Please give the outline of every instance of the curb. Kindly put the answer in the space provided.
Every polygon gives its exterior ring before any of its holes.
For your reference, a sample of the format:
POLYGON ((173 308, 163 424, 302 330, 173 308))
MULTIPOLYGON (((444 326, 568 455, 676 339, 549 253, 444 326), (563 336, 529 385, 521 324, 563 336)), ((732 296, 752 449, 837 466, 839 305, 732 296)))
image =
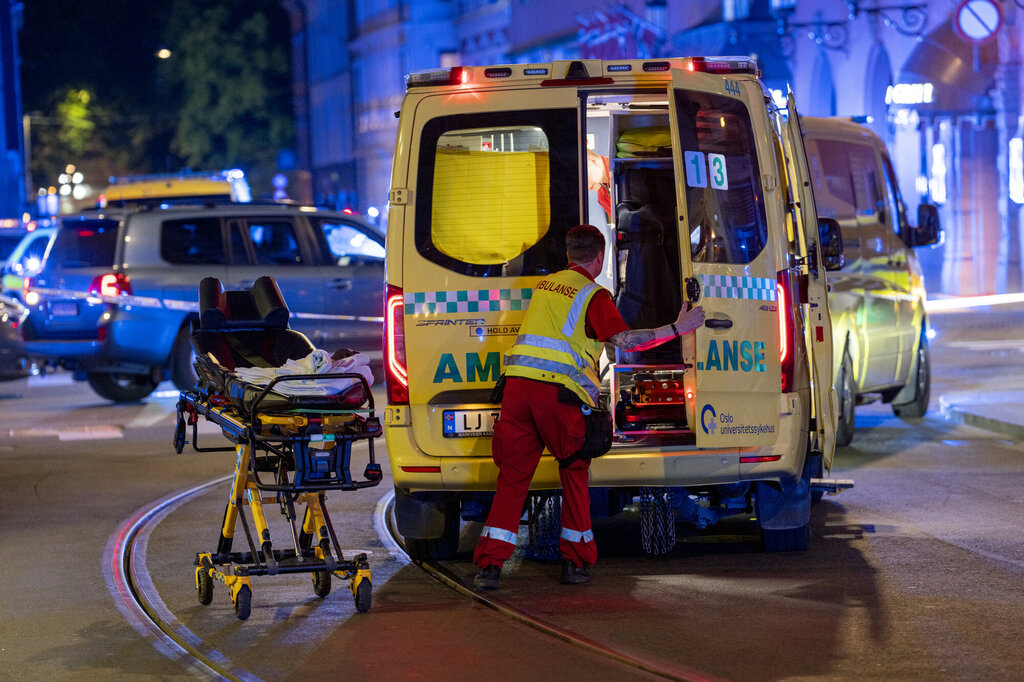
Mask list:
POLYGON ((946 420, 954 423, 972 426, 1004 435, 1018 441, 1024 441, 1024 425, 1009 422, 980 415, 968 410, 963 406, 952 402, 943 395, 939 400, 941 414, 946 420))

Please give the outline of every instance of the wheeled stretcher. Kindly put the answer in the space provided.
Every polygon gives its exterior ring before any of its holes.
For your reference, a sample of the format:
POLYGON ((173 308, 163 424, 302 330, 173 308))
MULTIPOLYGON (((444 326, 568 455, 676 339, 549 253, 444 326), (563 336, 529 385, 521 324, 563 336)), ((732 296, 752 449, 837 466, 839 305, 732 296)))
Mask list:
MULTIPOLYGON (((273 278, 261 276, 248 291, 224 291, 218 279, 206 278, 199 285, 200 314, 191 335, 198 381, 194 389, 180 393, 173 444, 179 454, 185 449, 187 428, 191 426, 191 445, 196 452, 233 451, 237 453, 229 498, 215 551, 196 554, 195 583, 200 604, 210 604, 215 580, 228 586, 238 619, 250 617, 253 576, 311 572, 314 593, 322 598, 330 592, 332 576, 348 580, 357 610, 365 613, 371 606, 372 581, 365 553, 345 559, 325 504, 325 493, 334 490, 354 490, 379 485, 383 473, 374 456, 374 441, 382 432, 365 375, 355 372, 280 374, 264 385, 243 378, 254 368, 274 369, 307 357, 316 350, 304 335, 288 328, 289 311, 273 278), (276 549, 264 510, 266 504, 277 504, 291 528, 291 549, 276 549), (202 417, 218 426, 234 447, 198 447, 198 418, 202 417), (351 475, 353 444, 365 440, 369 457, 360 481, 351 475), (248 551, 232 551, 237 522, 241 523, 248 551), (296 508, 303 510, 300 523, 296 508)), ((334 360, 352 352, 339 350, 334 360)))

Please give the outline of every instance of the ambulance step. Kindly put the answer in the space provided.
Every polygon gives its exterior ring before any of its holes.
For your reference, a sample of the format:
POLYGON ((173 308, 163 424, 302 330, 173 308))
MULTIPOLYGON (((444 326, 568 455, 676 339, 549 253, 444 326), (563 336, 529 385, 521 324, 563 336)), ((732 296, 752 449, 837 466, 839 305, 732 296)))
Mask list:
POLYGON ((811 490, 816 490, 825 492, 831 495, 834 495, 854 487, 854 481, 851 479, 833 479, 813 478, 809 481, 811 490))

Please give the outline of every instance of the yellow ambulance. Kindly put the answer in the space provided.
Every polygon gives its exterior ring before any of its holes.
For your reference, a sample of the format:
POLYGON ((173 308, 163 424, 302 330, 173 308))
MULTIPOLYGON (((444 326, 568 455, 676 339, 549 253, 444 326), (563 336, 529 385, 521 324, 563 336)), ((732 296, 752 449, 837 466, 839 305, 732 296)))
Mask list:
POLYGON ((833 220, 840 226, 845 264, 829 274, 830 290, 829 298, 834 338, 833 369, 837 391, 837 445, 849 445, 854 435, 855 405, 881 400, 891 404, 897 417, 920 418, 926 413, 930 396, 930 363, 924 275, 914 249, 939 243, 941 233, 937 205, 919 203, 916 227, 910 224, 890 157, 881 138, 859 122, 847 117, 802 118, 809 167, 819 219, 833 220))
MULTIPOLYGON (((835 445, 832 332, 826 295, 826 268, 839 266, 842 238, 834 221, 818 226, 795 102, 781 111, 759 79, 756 63, 746 58, 692 58, 646 60, 587 60, 440 69, 410 74, 399 118, 387 231, 385 362, 387 401, 385 431, 395 484, 395 518, 413 558, 450 558, 457 548, 461 520, 484 519, 498 473, 491 459, 491 432, 500 407, 488 399, 539 280, 566 266, 564 234, 577 223, 597 224, 607 238, 606 270, 597 281, 611 291, 624 318, 632 327, 654 327, 673 321, 683 301, 705 307, 706 327, 658 348, 636 353, 606 352, 601 361, 602 403, 615 416, 612 451, 591 463, 593 516, 610 516, 629 508, 662 509, 656 521, 663 529, 681 520, 702 527, 738 513, 757 518, 767 551, 806 549, 811 498, 823 488, 835 445)), ((536 493, 559 489, 557 463, 546 455, 533 481, 536 493)))
POLYGON ((252 201, 251 190, 242 170, 231 169, 223 171, 184 171, 179 173, 157 174, 111 178, 110 184, 99 197, 99 207, 144 203, 247 202, 252 201))

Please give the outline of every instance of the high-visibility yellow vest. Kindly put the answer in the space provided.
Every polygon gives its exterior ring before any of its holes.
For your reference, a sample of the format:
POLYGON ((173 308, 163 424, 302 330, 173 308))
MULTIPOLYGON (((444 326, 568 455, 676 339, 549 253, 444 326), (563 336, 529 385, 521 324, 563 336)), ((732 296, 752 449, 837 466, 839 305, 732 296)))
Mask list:
POLYGON ((521 377, 564 385, 575 393, 589 406, 596 407, 599 397, 598 361, 604 343, 586 337, 585 331, 587 307, 594 294, 602 288, 583 274, 567 269, 554 274, 541 281, 533 291, 528 311, 515 344, 508 352, 505 361, 506 375, 521 377))

